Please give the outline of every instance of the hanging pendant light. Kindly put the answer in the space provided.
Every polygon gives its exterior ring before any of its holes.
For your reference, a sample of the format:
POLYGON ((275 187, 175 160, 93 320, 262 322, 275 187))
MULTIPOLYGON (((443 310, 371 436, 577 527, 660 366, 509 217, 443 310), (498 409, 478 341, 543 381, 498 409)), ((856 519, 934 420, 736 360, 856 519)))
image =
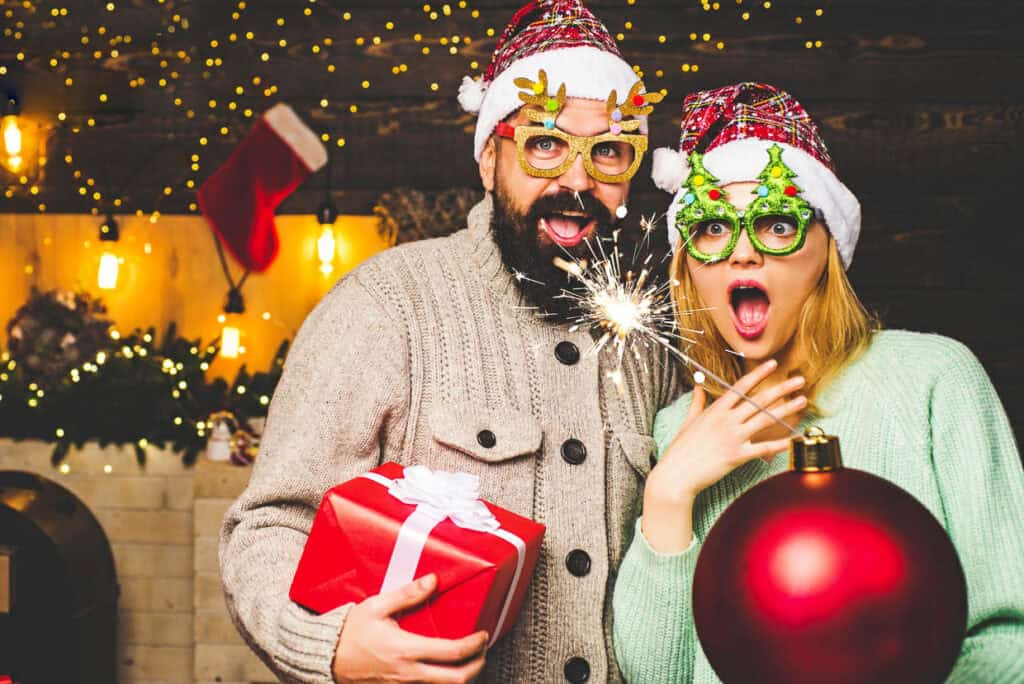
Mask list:
POLYGON ((331 201, 332 161, 333 156, 329 151, 325 172, 325 181, 324 200, 318 208, 317 213, 317 218, 320 229, 320 234, 317 240, 317 254, 320 264, 319 270, 326 277, 333 273, 337 242, 334 230, 334 225, 337 219, 338 213, 336 208, 331 201))
POLYGON ((119 227, 112 213, 108 213, 99 231, 99 241, 106 247, 101 255, 97 277, 97 281, 99 289, 110 290, 116 288, 121 260, 112 248, 112 244, 119 240, 119 227))
POLYGON ((50 128, 27 120, 22 113, 19 101, 15 95, 7 93, 0 104, 0 184, 6 184, 13 188, 38 193, 38 183, 42 180, 46 163, 46 151, 50 128))
POLYGON ((317 214, 321 232, 317 242, 317 252, 320 263, 320 271, 326 277, 334 271, 334 261, 336 250, 336 239, 334 233, 334 227, 337 217, 337 211, 328 198, 318 209, 317 214))
POLYGON ((4 101, 2 120, 0 118, 0 139, 2 139, 3 153, 0 162, 13 174, 21 174, 24 166, 23 147, 23 133, 21 123, 19 119, 20 109, 16 98, 9 96, 4 101))
POLYGON ((239 287, 232 287, 228 293, 227 300, 221 315, 218 320, 223 324, 221 335, 220 355, 226 358, 236 358, 245 351, 244 347, 241 343, 241 331, 238 325, 239 317, 245 310, 243 298, 239 287))

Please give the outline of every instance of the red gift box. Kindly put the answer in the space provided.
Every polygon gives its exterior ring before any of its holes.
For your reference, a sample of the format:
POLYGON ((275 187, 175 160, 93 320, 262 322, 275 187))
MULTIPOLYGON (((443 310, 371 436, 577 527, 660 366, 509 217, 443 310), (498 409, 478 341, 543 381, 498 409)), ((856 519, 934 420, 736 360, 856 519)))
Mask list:
POLYGON ((427 603, 397 618, 404 630, 427 636, 456 639, 482 629, 489 632, 491 645, 511 629, 521 606, 536 563, 545 526, 477 498, 477 478, 463 473, 434 472, 420 465, 406 469, 395 463, 386 463, 372 471, 334 487, 323 498, 290 589, 291 600, 319 614, 351 602, 355 603, 433 572, 438 578, 437 590, 427 603))

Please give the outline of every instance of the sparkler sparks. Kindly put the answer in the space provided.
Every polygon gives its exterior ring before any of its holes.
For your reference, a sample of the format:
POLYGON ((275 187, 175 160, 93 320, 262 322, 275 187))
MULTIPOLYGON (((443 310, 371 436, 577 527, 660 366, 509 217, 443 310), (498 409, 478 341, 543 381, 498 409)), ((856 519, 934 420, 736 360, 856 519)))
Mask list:
MULTIPOLYGON (((651 274, 651 254, 647 255, 640 267, 639 275, 630 269, 623 275, 617 229, 613 234, 611 254, 606 254, 602 239, 585 240, 593 258, 589 263, 584 260, 555 258, 553 263, 582 284, 582 291, 563 290, 560 296, 572 300, 580 312, 571 329, 575 331, 584 327, 602 330, 602 335, 587 353, 596 354, 609 347, 616 357, 615 368, 608 374, 622 393, 622 361, 628 351, 642 362, 641 351, 657 344, 675 357, 695 369, 694 380, 701 384, 711 379, 770 417, 797 437, 801 433, 774 415, 765 407, 706 368, 678 347, 677 343, 695 344, 696 340, 682 336, 680 332, 703 334, 702 330, 679 330, 675 306, 668 293, 671 283, 647 284, 651 274)), ((641 220, 652 225, 657 221, 653 218, 641 220)), ((651 231, 645 230, 644 242, 651 231)))
POLYGON ((588 353, 598 353, 610 346, 618 359, 612 375, 621 391, 621 364, 627 351, 631 351, 639 361, 641 350, 655 344, 674 351, 673 340, 695 342, 678 335, 674 305, 668 295, 669 283, 649 284, 652 256, 648 254, 636 274, 632 269, 622 273, 622 257, 618 242, 619 231, 614 231, 611 252, 606 254, 603 240, 585 240, 592 257, 590 261, 556 258, 553 263, 577 280, 582 286, 582 291, 563 291, 561 296, 572 301, 580 312, 572 328, 573 332, 583 327, 600 329, 604 332, 588 353))

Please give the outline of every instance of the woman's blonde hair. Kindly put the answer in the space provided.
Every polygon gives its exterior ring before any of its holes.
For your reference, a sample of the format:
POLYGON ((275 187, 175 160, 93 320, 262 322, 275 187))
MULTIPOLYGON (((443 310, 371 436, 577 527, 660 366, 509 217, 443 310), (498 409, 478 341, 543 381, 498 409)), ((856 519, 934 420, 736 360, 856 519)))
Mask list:
MULTIPOLYGON (((878 318, 863 306, 853 290, 842 264, 835 241, 829 236, 827 262, 820 279, 801 309, 799 322, 793 338, 795 356, 803 361, 798 371, 807 379, 803 392, 808 396, 810 413, 821 415, 821 410, 814 402, 821 388, 849 363, 859 356, 869 345, 872 333, 881 327, 878 318)), ((741 358, 726 351, 729 345, 719 331, 699 294, 687 268, 686 249, 678 249, 670 265, 674 284, 671 289, 681 336, 696 341, 685 352, 706 368, 731 384, 740 379, 744 372, 741 358), (704 331, 700 335, 690 331, 704 331)), ((708 382, 705 387, 711 397, 718 398, 726 389, 708 382)))

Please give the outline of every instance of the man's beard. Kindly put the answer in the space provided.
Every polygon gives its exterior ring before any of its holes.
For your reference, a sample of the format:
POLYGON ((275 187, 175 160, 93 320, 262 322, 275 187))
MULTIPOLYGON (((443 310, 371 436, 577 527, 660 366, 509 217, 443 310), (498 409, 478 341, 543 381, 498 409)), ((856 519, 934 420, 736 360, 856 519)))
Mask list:
POLYGON ((606 207, 591 194, 566 192, 539 198, 531 205, 526 214, 520 213, 498 181, 496 189, 491 224, 493 237, 499 249, 504 267, 516 276, 517 287, 528 304, 540 310, 546 317, 562 322, 576 321, 581 313, 573 298, 565 296, 564 291, 583 295, 586 291, 577 280, 552 262, 556 256, 570 262, 582 259, 592 262, 602 251, 595 241, 611 237, 618 224, 606 207), (545 234, 543 242, 539 220, 565 211, 574 213, 583 212, 597 223, 587 238, 574 247, 564 247, 553 242, 545 234))

